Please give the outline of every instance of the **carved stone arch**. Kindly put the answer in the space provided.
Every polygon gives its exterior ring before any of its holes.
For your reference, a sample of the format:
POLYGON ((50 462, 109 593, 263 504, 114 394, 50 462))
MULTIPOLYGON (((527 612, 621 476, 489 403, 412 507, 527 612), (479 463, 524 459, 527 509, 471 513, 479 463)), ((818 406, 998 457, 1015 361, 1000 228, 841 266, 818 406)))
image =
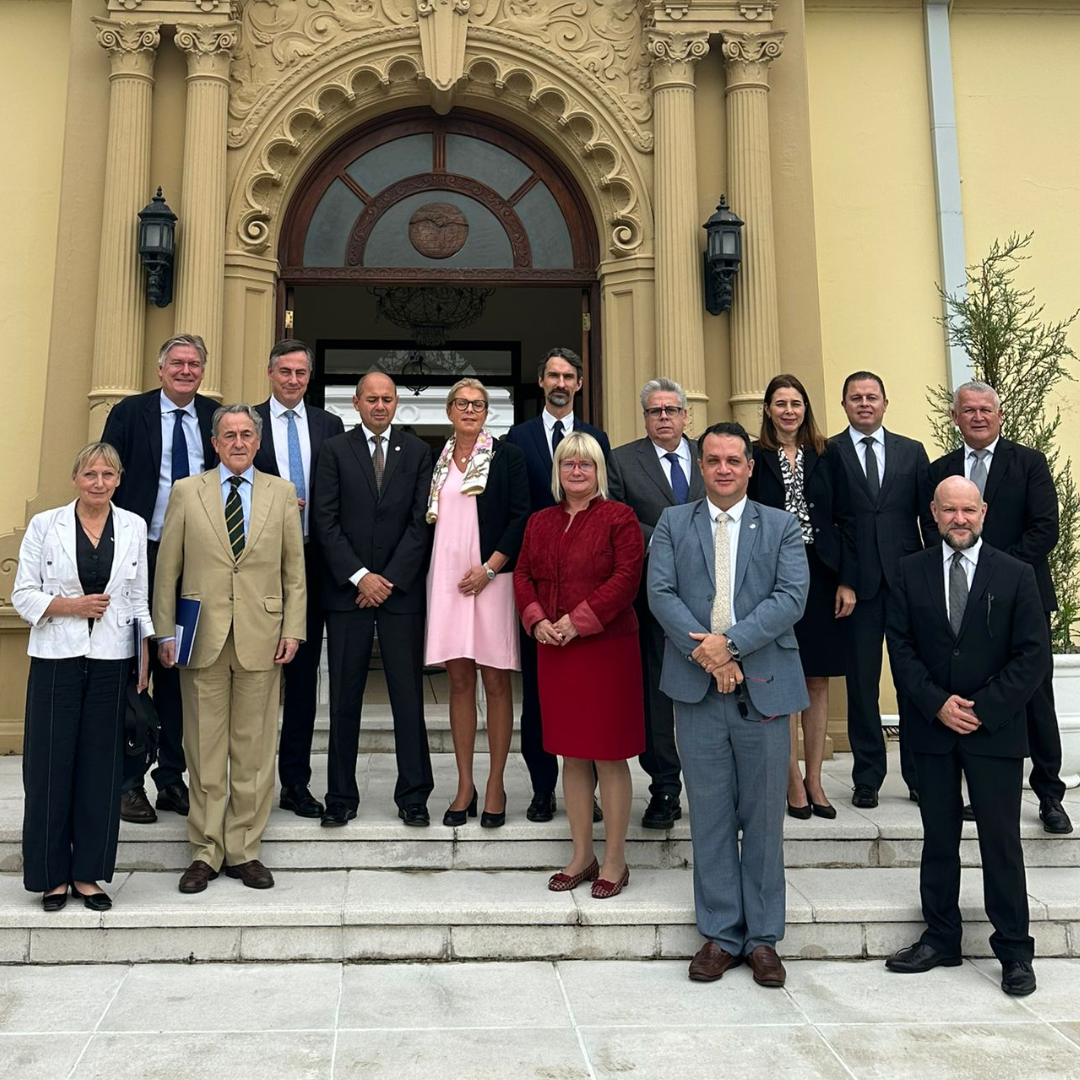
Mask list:
MULTIPOLYGON (((268 256, 277 249, 283 208, 313 159, 348 129, 384 113, 430 102, 418 35, 412 27, 394 27, 324 49, 286 75, 228 133, 234 160, 227 224, 227 248, 250 256, 268 256)), ((588 76, 542 46, 476 27, 466 49, 465 74, 455 100, 464 106, 506 118, 551 147, 581 186, 594 216, 606 257, 619 258, 652 253, 652 212, 646 175, 651 173, 652 135, 606 99, 613 98, 588 76)))

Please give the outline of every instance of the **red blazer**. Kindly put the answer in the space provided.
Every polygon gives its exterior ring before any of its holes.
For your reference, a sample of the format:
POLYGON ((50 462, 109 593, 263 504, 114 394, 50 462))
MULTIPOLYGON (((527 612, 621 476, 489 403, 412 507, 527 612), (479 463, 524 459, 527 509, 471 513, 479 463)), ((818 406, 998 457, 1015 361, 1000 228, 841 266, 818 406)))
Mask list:
POLYGON ((523 625, 531 635, 534 624, 545 618, 555 622, 568 612, 579 635, 614 637, 636 632, 638 623, 632 604, 639 587, 644 555, 641 527, 633 511, 626 505, 597 496, 587 508, 576 513, 568 532, 566 528, 569 516, 562 505, 540 510, 530 517, 514 574, 515 596, 523 625))

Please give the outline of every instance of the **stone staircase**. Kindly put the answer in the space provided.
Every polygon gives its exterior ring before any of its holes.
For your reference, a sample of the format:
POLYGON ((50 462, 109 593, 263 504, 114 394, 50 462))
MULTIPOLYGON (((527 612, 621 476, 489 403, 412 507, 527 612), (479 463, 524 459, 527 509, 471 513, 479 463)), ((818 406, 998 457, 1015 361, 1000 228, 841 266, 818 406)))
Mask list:
MULTIPOLYGON (((549 824, 532 824, 523 817, 530 795, 525 765, 515 752, 507 770, 508 822, 501 830, 482 830, 475 821, 454 830, 441 826, 441 814, 456 786, 443 687, 437 677, 427 681, 435 782, 430 829, 403 827, 393 803, 392 723, 378 684, 365 711, 365 751, 358 765, 361 815, 342 829, 327 830, 275 807, 264 838, 263 861, 275 871, 277 887, 260 893, 222 876, 198 897, 180 896, 175 883, 191 857, 183 819, 166 812, 154 826, 122 825, 113 910, 97 915, 70 901, 63 912, 47 915, 21 884, 21 758, 0 758, 0 962, 58 963, 217 960, 414 960, 689 957, 701 943, 694 925, 691 848, 688 815, 667 833, 641 829, 639 819, 648 799, 647 778, 632 762, 636 796, 627 849, 633 877, 624 895, 604 902, 592 900, 585 888, 564 895, 548 892, 545 877, 569 858, 569 829, 562 812, 549 824)), ((780 952, 787 957, 882 957, 914 939, 921 929, 917 883, 921 827, 917 808, 897 781, 896 754, 878 809, 863 812, 850 806, 847 755, 826 763, 826 791, 839 812, 835 821, 786 819, 788 928, 780 952)), ((1080 956, 1080 836, 1050 837, 1040 828, 1034 796, 1025 795, 1023 833, 1034 936, 1040 956, 1080 956)), ((966 823, 962 850, 966 953, 989 956, 975 827, 966 823)), ((312 790, 319 796, 325 789, 325 757, 315 754, 312 790)), ((485 765, 482 705, 477 762, 481 792, 485 765)), ((1065 803, 1080 820, 1080 797, 1065 803)))

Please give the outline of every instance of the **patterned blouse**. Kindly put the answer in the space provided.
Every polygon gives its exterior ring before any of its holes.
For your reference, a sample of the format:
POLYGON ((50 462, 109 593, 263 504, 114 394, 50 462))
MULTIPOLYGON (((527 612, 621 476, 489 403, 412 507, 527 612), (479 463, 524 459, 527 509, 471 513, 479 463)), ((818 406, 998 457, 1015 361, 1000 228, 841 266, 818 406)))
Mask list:
POLYGON ((797 449, 795 463, 793 469, 783 448, 779 446, 777 450, 785 494, 785 510, 795 516, 799 521, 804 545, 814 544, 813 530, 805 497, 803 462, 804 458, 802 446, 797 449))

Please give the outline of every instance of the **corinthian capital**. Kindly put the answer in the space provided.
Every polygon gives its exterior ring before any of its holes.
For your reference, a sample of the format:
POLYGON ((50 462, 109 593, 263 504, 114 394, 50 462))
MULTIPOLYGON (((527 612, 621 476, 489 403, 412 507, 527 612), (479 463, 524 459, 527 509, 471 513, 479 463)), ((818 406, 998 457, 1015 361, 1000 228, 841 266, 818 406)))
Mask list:
POLYGON ((150 77, 153 71, 157 49, 160 43, 159 23, 112 21, 102 18, 94 18, 94 22, 97 27, 97 43, 109 53, 113 74, 126 74, 150 77))
POLYGON ((687 85, 692 87, 694 83, 694 65, 709 52, 708 35, 706 31, 673 31, 650 29, 648 33, 647 48, 652 57, 653 81, 654 90, 670 85, 687 85))
POLYGON ((227 78, 233 50, 237 43, 239 25, 235 23, 177 24, 174 41, 177 47, 187 54, 189 75, 210 75, 227 78))
POLYGON ((768 70, 770 63, 781 55, 786 31, 776 30, 757 33, 751 32, 731 32, 722 34, 722 54, 727 75, 728 91, 734 87, 747 84, 768 87, 768 70))

